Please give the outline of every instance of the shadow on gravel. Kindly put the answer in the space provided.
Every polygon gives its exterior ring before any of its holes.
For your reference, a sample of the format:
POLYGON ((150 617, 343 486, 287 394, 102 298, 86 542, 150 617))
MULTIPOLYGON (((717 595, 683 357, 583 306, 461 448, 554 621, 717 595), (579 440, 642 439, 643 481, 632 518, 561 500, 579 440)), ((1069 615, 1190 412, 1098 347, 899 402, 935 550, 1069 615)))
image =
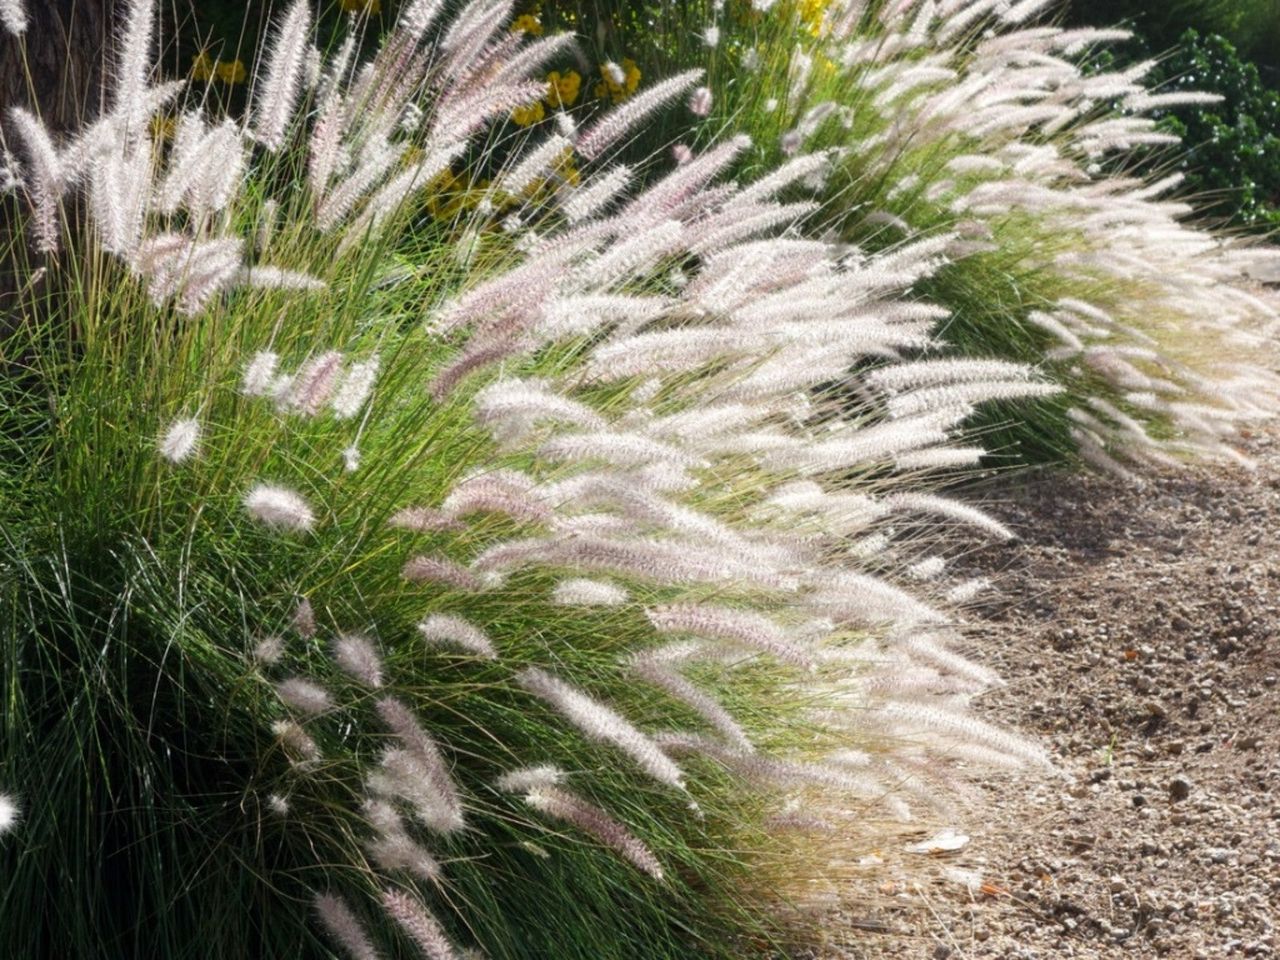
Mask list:
POLYGON ((1004 498, 989 510, 1019 531, 1023 543, 974 553, 963 560, 975 575, 992 576, 1004 598, 978 611, 980 648, 1009 685, 982 698, 986 716, 1045 739, 1061 765, 1062 780, 989 782, 977 804, 986 813, 963 825, 973 841, 956 855, 886 880, 883 900, 849 920, 883 923, 893 935, 848 934, 849 943, 832 956, 855 958, 1170 958, 1280 957, 1280 538, 1280 436, 1257 436, 1250 441, 1258 471, 1195 468, 1152 478, 1139 488, 1108 477, 1049 476, 1000 485, 1004 498))

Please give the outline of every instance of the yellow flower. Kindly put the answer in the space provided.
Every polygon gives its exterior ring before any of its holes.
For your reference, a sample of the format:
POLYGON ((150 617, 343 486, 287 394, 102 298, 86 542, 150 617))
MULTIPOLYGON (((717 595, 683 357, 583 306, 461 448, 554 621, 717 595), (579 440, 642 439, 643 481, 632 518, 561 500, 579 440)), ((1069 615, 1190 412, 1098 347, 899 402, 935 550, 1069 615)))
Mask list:
POLYGON ((381 0, 340 0, 340 7, 344 12, 355 13, 379 14, 381 10, 381 0))
POLYGON ((820 35, 824 26, 826 9, 829 4, 829 0, 799 0, 798 13, 801 21, 809 28, 809 32, 815 37, 820 35))
POLYGON ((581 77, 576 71, 568 70, 562 74, 558 71, 551 71, 547 76, 548 88, 546 103, 552 108, 572 106, 578 98, 581 85, 581 77))
POLYGON ((534 36, 541 36, 544 31, 543 27, 537 17, 531 14, 525 14, 516 18, 510 29, 512 33, 525 33, 534 36))
POLYGON ((576 186, 580 185, 581 179, 581 175, 574 162, 574 154, 572 150, 566 150, 565 154, 557 166, 557 172, 562 180, 572 186, 576 186))
POLYGON ((228 84, 240 84, 245 81, 247 73, 244 63, 238 59, 234 61, 218 61, 215 68, 217 78, 222 82, 228 84))
POLYGON ((594 87, 596 96, 601 97, 607 95, 616 103, 624 101, 638 88, 642 74, 635 61, 625 57, 620 64, 607 63, 600 66, 602 81, 594 87))
POLYGON ((206 82, 213 77, 215 69, 215 62, 206 51, 202 51, 193 58, 189 74, 192 80, 206 82))
POLYGON ((633 94, 638 87, 642 76, 641 72, 635 62, 629 58, 625 58, 622 62, 621 66, 625 72, 625 88, 628 95, 633 94))
POLYGON ((528 126, 544 119, 545 111, 542 101, 537 101, 529 105, 516 108, 511 115, 512 121, 520 126, 528 126))

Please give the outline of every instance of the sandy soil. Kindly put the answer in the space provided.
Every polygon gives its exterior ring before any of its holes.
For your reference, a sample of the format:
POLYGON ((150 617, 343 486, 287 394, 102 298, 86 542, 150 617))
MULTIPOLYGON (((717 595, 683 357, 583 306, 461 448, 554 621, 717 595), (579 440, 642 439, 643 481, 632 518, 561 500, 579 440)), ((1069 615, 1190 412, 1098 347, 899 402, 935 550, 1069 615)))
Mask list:
POLYGON ((974 812, 956 826, 972 838, 962 850, 939 858, 887 852, 875 896, 842 911, 831 956, 850 958, 1018 958, 1170 958, 1190 960, 1280 956, 1280 520, 1280 437, 1260 436, 1249 440, 1258 471, 1196 468, 1151 478, 1141 489, 1108 477, 1068 475, 1001 483, 1002 500, 989 509, 1019 531, 1022 543, 981 552, 965 562, 998 580, 1001 595, 1014 601, 985 608, 987 657, 1009 684, 983 698, 984 715, 1044 739, 1061 768, 1062 779, 993 781, 982 788, 974 812))

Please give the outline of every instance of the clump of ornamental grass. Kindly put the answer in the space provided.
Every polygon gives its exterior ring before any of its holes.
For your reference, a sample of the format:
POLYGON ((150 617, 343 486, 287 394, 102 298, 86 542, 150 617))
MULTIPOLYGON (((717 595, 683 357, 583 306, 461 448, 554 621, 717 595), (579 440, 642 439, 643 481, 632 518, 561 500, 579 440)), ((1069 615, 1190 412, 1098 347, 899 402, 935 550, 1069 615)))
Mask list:
POLYGON ((603 160, 649 119, 698 93, 698 71, 674 77, 585 122, 527 134, 506 121, 545 93, 535 73, 574 41, 509 32, 510 3, 411 1, 372 59, 312 48, 308 3, 284 9, 258 65, 246 118, 208 115, 198 91, 156 80, 152 66, 153 2, 134 0, 101 116, 62 140, 19 105, 4 116, 22 218, 9 239, 19 285, 5 329, 0 474, 0 643, 6 680, 0 785, 23 798, 21 819, 6 813, 0 943, 11 956, 487 956, 497 958, 744 957, 787 935, 751 885, 789 831, 852 831, 943 804, 962 769, 1043 765, 1039 748, 969 716, 965 703, 993 677, 953 648, 952 611, 982 586, 949 578, 944 555, 961 530, 1003 539, 1009 533, 975 509, 933 493, 935 478, 974 468, 983 452, 957 439, 980 403, 1054 393, 1019 364, 949 357, 933 339, 942 311, 906 293, 940 265, 936 242, 905 243, 881 254, 793 233, 812 205, 778 200, 812 165, 795 163, 745 188, 723 179, 750 141, 730 137, 637 187, 635 171, 603 160), (449 224, 427 213, 433 190, 475 163, 489 166, 485 197, 449 224), (177 118, 172 143, 152 138, 164 113, 177 118))
MULTIPOLYGON (((705 62, 712 117, 752 133, 756 153, 739 167, 743 177, 765 176, 786 158, 807 152, 815 165, 802 185, 824 205, 812 224, 873 250, 921 237, 935 239, 950 261, 919 284, 917 292, 948 310, 939 335, 964 354, 1030 363, 1064 390, 1000 430, 991 442, 1039 460, 1073 450, 1094 464, 1118 471, 1198 457, 1239 459, 1231 440, 1239 426, 1273 414, 1277 393, 1271 362, 1278 309, 1258 280, 1277 274, 1276 251, 1198 229, 1189 204, 1177 198, 1178 176, 1145 182, 1126 174, 1127 161, 1153 149, 1177 149, 1177 139, 1159 130, 1152 116, 1173 106, 1211 102, 1216 98, 1184 90, 1149 90, 1142 84, 1153 63, 1114 72, 1099 68, 1096 54, 1127 35, 1122 29, 1060 29, 1043 23, 1052 0, 907 2, 746 0, 601 11, 603 42, 632 53, 652 77, 705 62), (833 162, 824 168, 814 156, 825 151, 833 162)), ((653 132, 654 143, 696 143, 700 134, 685 116, 653 132)))

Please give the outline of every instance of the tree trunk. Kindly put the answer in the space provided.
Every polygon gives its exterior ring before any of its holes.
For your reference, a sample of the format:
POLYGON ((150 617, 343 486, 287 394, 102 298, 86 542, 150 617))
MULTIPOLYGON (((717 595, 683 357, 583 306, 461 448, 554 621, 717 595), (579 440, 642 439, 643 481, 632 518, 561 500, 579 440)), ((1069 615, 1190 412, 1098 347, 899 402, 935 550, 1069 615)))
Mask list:
POLYGON ((80 120, 97 114, 99 107, 104 51, 109 44, 116 0, 27 0, 26 8, 30 22, 22 42, 0 29, 0 108, 23 106, 37 110, 52 130, 62 131, 75 127, 80 120))
MULTIPOLYGON (((39 115, 55 135, 73 130, 100 112, 105 51, 109 50, 117 0, 26 0, 28 26, 21 40, 0 29, 0 141, 21 161, 26 159, 14 137, 6 135, 7 113, 10 107, 21 106, 39 115)), ((24 263, 29 271, 31 262, 22 252, 23 239, 14 235, 16 224, 14 217, 20 197, 0 197, 0 341, 13 327, 12 298, 20 286, 24 263)))

